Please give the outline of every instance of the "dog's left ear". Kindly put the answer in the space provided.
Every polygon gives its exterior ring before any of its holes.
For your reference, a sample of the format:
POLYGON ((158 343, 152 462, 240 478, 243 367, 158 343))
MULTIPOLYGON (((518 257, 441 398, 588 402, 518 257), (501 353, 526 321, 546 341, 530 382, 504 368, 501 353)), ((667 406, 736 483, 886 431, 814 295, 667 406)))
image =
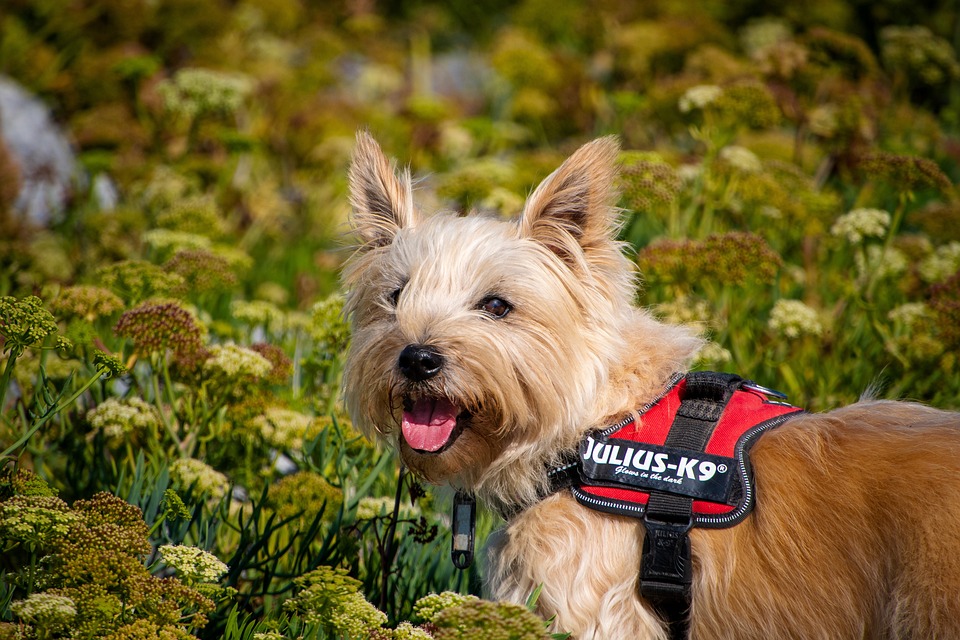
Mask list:
POLYGON ((579 264, 581 252, 589 262, 592 252, 609 248, 617 228, 615 179, 619 143, 615 136, 597 139, 580 147, 555 171, 544 180, 527 200, 519 222, 521 235, 539 241, 572 266, 579 264))
POLYGON ((375 248, 391 244, 398 231, 402 228, 413 226, 418 218, 413 204, 412 185, 409 170, 405 171, 399 176, 395 173, 394 168, 372 136, 364 130, 357 133, 357 143, 349 174, 350 201, 353 209, 351 220, 353 229, 361 241, 361 249, 375 248))

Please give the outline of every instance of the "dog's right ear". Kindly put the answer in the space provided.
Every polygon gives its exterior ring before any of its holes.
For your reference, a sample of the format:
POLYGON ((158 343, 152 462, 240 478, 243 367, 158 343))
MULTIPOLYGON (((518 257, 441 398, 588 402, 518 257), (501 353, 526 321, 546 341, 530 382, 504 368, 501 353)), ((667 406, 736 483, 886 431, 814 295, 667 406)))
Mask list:
POLYGON ((391 244, 398 231, 402 228, 413 226, 417 221, 417 215, 413 207, 412 186, 409 170, 405 170, 399 177, 393 167, 371 135, 364 130, 357 133, 357 143, 349 174, 350 203, 352 207, 351 226, 361 241, 361 249, 370 249, 391 244))

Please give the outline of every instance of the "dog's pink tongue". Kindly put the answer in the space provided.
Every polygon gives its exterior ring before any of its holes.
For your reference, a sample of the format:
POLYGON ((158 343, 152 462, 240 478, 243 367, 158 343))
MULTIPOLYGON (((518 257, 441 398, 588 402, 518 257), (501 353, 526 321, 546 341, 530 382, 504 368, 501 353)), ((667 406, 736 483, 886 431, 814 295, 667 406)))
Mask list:
POLYGON ((414 449, 431 452, 439 450, 447 443, 456 425, 456 421, 459 411, 457 407, 445 398, 422 398, 415 401, 412 408, 403 412, 402 423, 402 434, 407 443, 414 449))

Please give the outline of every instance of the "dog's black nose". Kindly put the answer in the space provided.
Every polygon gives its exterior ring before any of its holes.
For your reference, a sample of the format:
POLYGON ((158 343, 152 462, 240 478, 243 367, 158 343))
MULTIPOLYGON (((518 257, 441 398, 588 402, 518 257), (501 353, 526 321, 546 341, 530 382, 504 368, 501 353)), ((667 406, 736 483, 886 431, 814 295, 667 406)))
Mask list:
POLYGON ((398 364, 400 370, 403 375, 414 382, 424 381, 436 375, 442 368, 444 361, 443 357, 436 351, 429 347, 421 345, 407 345, 400 353, 398 364))

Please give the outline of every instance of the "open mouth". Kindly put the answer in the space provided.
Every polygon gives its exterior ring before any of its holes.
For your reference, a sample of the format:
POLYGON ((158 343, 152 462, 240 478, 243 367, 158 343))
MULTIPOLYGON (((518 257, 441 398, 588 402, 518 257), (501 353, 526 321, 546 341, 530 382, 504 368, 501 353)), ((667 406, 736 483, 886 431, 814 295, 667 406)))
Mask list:
POLYGON ((412 449, 422 453, 439 453, 451 446, 462 431, 469 414, 445 397, 422 397, 414 399, 408 396, 403 399, 402 432, 403 438, 412 449))

